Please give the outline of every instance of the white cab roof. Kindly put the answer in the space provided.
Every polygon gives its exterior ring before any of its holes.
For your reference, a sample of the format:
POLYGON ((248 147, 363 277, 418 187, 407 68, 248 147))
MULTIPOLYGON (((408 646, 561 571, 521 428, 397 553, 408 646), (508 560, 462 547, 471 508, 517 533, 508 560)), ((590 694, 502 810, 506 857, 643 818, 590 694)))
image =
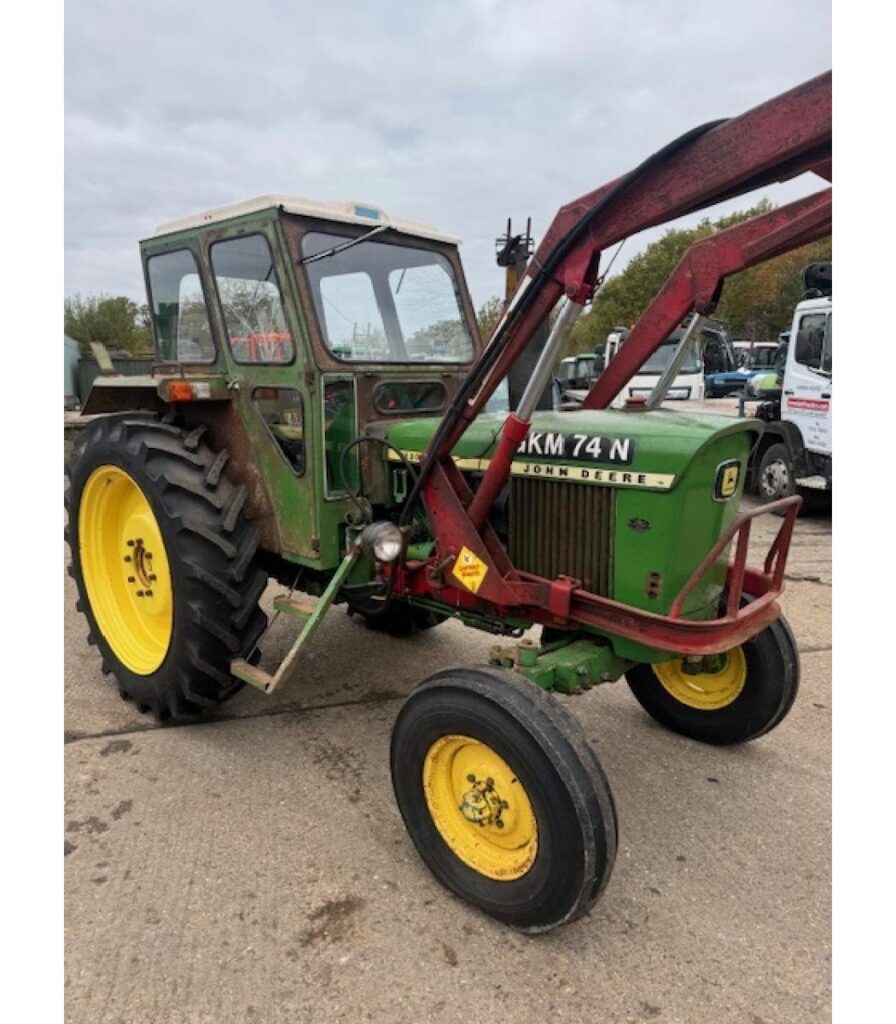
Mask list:
POLYGON ((459 238, 439 232, 431 225, 393 217, 372 204, 352 201, 315 201, 300 197, 277 194, 267 194, 229 204, 160 225, 150 237, 155 237, 228 220, 247 214, 273 208, 278 208, 288 213, 374 227, 385 225, 399 232, 456 245, 461 243, 459 238))

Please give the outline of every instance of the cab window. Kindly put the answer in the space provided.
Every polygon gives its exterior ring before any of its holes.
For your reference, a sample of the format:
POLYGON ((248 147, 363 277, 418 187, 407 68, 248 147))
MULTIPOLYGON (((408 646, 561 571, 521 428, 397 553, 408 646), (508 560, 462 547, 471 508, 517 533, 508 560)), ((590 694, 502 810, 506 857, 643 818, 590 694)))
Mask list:
POLYGON ((800 321, 797 337, 794 358, 801 365, 828 375, 832 372, 831 343, 831 317, 824 313, 811 313, 803 316, 800 321))
POLYGON ((306 453, 303 417, 303 406, 301 394, 297 390, 286 388, 263 387, 254 389, 252 397, 254 405, 283 456, 294 473, 298 476, 304 475, 306 464, 306 453))
POLYGON ((302 252, 323 338, 330 352, 341 361, 391 363, 468 363, 474 356, 473 340, 464 313, 460 287, 450 261, 440 253, 420 248, 375 241, 358 241, 339 235, 309 232, 302 239, 302 252))
POLYGON ((255 234, 218 242, 211 246, 211 262, 225 323, 228 341, 236 363, 287 364, 294 360, 294 345, 286 320, 281 293, 270 248, 265 236, 255 234))
POLYGON ((183 249, 152 256, 147 260, 147 269, 156 347, 160 359, 167 362, 209 363, 214 361, 215 352, 196 258, 190 250, 183 249))
POLYGON ((373 403, 377 412, 387 415, 392 415, 410 412, 424 412, 431 413, 441 411, 447 399, 446 387, 440 381, 392 381, 379 384, 373 395, 373 403))

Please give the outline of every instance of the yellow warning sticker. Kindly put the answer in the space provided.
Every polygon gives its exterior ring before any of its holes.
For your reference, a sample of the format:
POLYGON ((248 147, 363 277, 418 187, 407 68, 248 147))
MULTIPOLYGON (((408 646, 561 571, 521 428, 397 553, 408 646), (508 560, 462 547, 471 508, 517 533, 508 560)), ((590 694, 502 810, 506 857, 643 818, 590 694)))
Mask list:
POLYGON ((452 575, 467 589, 473 593, 477 593, 488 571, 487 565, 473 552, 464 546, 461 550, 452 569, 452 575))

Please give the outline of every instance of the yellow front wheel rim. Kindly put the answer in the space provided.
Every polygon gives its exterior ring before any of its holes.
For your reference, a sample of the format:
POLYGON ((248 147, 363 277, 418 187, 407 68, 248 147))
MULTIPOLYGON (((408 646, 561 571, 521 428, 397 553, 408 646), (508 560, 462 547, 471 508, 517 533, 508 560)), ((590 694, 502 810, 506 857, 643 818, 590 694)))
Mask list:
POLYGON ((428 810, 436 827, 450 849, 463 863, 484 876, 499 881, 510 881, 520 878, 532 867, 537 853, 537 822, 528 796, 520 780, 503 758, 481 741, 462 735, 445 735, 432 744, 426 755, 423 768, 423 787, 428 810))
POLYGON ((143 491, 130 475, 117 466, 105 465, 93 471, 82 490, 78 520, 79 552, 83 580, 96 624, 117 658, 134 673, 147 676, 157 670, 167 654, 173 629, 173 595, 169 563, 159 524, 143 491))
POLYGON ((653 665, 654 673, 661 684, 675 699, 689 707, 702 711, 714 711, 728 706, 734 702, 743 690, 747 679, 747 663, 742 647, 738 647, 722 655, 723 661, 717 671, 692 673, 684 671, 684 663, 681 658, 653 665))

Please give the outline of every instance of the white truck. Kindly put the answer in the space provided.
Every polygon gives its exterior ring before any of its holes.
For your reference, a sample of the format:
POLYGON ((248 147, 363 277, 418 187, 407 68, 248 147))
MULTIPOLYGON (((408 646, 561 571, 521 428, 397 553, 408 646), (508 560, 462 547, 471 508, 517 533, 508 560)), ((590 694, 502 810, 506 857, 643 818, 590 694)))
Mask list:
MULTIPOLYGON (((666 400, 702 400, 705 396, 705 359, 707 351, 712 351, 720 355, 727 354, 729 361, 733 363, 733 351, 726 329, 720 321, 706 320, 700 325, 700 335, 698 341, 689 347, 687 356, 678 370, 665 395, 666 400)), ((672 333, 648 359, 613 402, 616 407, 622 407, 628 398, 638 396, 648 397, 665 371, 670 366, 685 332, 686 324, 672 333)), ((608 335, 604 351, 606 365, 614 358, 629 333, 626 328, 616 327, 608 335)))
POLYGON ((780 351, 777 380, 757 378, 751 383, 758 396, 766 398, 755 414, 768 424, 752 459, 752 480, 762 501, 768 502, 799 492, 809 504, 830 497, 832 485, 832 318, 831 263, 815 263, 806 268, 803 274, 806 292, 795 309, 789 341, 780 351))

